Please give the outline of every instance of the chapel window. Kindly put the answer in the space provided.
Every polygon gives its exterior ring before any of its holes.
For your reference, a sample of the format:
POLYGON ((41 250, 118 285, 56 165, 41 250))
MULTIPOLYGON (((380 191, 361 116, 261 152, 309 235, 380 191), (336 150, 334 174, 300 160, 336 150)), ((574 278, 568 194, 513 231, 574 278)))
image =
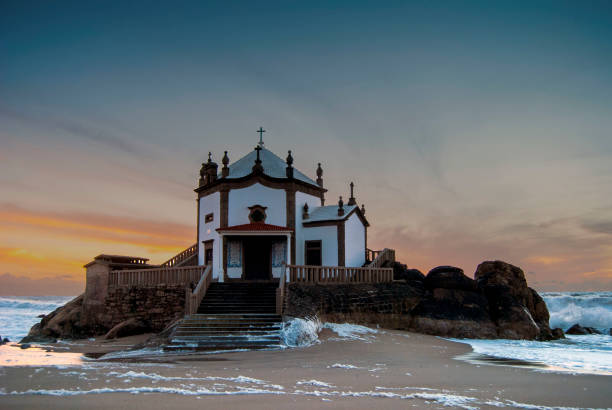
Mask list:
POLYGON ((322 240, 309 240, 305 242, 305 264, 312 266, 322 266, 322 251, 321 253, 322 245, 322 240))
POLYGON ((266 216, 267 218, 266 211, 266 207, 260 206, 261 205, 256 205, 248 208, 250 209, 249 219, 251 223, 261 223, 265 222, 266 216))

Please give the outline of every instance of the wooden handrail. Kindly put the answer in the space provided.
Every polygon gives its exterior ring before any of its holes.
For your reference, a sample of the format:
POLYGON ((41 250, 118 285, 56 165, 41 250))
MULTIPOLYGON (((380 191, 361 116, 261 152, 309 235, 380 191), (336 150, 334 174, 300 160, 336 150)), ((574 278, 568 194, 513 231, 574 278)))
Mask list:
POLYGON ((287 276, 286 272, 288 267, 284 262, 283 267, 279 281, 279 285, 276 291, 276 312, 278 315, 282 315, 285 295, 286 280, 287 276))
POLYGON ((186 290, 186 301, 185 314, 188 315, 194 314, 197 312, 198 308, 208 289, 212 280, 212 265, 208 265, 204 271, 197 285, 193 291, 188 287, 186 290))
POLYGON ((170 284, 177 284, 184 285, 199 281, 203 273, 207 267, 203 266, 172 267, 164 267, 148 269, 126 270, 114 270, 109 273, 109 285, 126 287, 147 285, 170 284))
POLYGON ((364 267, 317 266, 309 265, 287 265, 289 272, 289 282, 325 284, 332 283, 374 283, 391 282, 393 279, 393 268, 372 267, 368 266, 364 267))
POLYGON ((160 265, 162 267, 173 267, 178 265, 185 260, 192 257, 197 254, 198 248, 196 243, 181 252, 160 265))

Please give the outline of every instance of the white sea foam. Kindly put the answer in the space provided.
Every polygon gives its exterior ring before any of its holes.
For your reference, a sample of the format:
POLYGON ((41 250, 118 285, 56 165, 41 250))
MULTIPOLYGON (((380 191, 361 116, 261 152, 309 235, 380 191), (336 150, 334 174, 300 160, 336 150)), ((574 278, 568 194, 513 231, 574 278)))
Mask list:
POLYGON ((337 323, 324 323, 323 328, 329 329, 336 333, 340 336, 340 340, 357 340, 369 342, 373 341, 372 335, 377 334, 378 330, 374 329, 364 326, 354 324, 344 323, 341 324, 337 323))
POLYGON ((305 385, 319 387, 328 388, 332 388, 336 387, 331 384, 313 379, 311 380, 303 380, 296 382, 296 385, 305 385))
POLYGON ((327 367, 330 368, 335 368, 352 369, 365 369, 362 367, 358 367, 350 364, 346 364, 336 363, 329 366, 327 367))
POLYGON ((283 391, 283 386, 275 384, 262 380, 240 375, 236 377, 207 376, 203 377, 197 377, 191 376, 187 377, 177 376, 165 376, 154 373, 148 373, 132 371, 121 373, 122 372, 111 371, 106 375, 122 379, 146 379, 158 381, 175 381, 179 380, 184 381, 224 381, 242 384, 254 384, 283 391))
POLYGON ((285 345, 291 347, 303 347, 311 345, 318 342, 318 334, 322 328, 321 323, 318 318, 306 319, 294 318, 285 322, 284 321, 281 331, 281 336, 285 345))
POLYGON ((485 340, 463 339, 450 339, 470 344, 474 353, 503 358, 507 358, 542 363, 551 367, 547 370, 582 373, 612 375, 612 336, 604 335, 589 335, 581 336, 567 335, 567 339, 545 342, 521 340, 485 340))

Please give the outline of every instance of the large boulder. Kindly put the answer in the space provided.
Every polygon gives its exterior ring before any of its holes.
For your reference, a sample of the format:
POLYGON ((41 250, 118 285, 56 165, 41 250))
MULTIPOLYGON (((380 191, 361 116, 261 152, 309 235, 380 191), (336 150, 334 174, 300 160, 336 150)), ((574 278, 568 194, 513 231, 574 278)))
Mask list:
POLYGON ((488 313, 488 303, 485 297, 477 292, 458 289, 447 289, 439 287, 427 294, 415 308, 410 313, 413 318, 411 324, 411 330, 423 333, 449 337, 468 338, 497 338, 496 327, 488 313))
POLYGON ((496 324, 498 328, 498 337, 509 339, 531 339, 548 340, 552 339, 553 335, 548 323, 549 313, 544 302, 534 290, 528 287, 524 273, 520 268, 502 261, 486 261, 479 265, 475 273, 476 284, 488 301, 491 318, 496 324))
POLYGON ((105 339, 112 339, 135 335, 147 333, 151 331, 150 326, 141 321, 134 318, 131 318, 120 323, 115 326, 105 335, 105 339))
POLYGON ((83 294, 76 298, 42 318, 41 322, 34 325, 26 337, 21 340, 21 343, 32 342, 54 342, 59 338, 73 339, 87 337, 89 333, 88 329, 84 328, 81 323, 81 312, 83 301, 83 294))
POLYGON ((425 278, 425 286, 429 289, 441 288, 446 289, 455 289, 467 291, 476 291, 477 287, 476 282, 472 279, 466 276, 461 268, 450 266, 439 266, 429 271, 429 272, 425 278))

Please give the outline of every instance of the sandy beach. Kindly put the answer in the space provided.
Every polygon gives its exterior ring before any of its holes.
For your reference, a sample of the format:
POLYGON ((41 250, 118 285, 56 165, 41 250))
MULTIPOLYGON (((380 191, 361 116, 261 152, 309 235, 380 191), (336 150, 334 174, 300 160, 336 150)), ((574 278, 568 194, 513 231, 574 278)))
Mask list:
MULTIPOLYGON (((147 358, 81 361, 79 353, 99 353, 123 348, 143 338, 121 339, 112 343, 86 341, 55 345, 55 351, 65 353, 39 352, 49 359, 67 358, 64 365, 3 366, 0 372, 0 408, 132 408, 136 409, 205 407, 210 408, 248 407, 253 409, 330 407, 337 408, 404 408, 408 406, 420 408, 436 408, 448 406, 457 408, 546 407, 609 408, 612 404, 609 376, 574 374, 545 371, 540 368, 478 364, 455 358, 472 352, 468 345, 448 341, 435 337, 399 331, 380 330, 375 334, 360 335, 358 339, 341 338, 329 329, 320 334, 320 343, 304 348, 296 348, 279 351, 252 351, 197 355, 152 355, 147 358)), ((2 346, 2 355, 5 359, 10 352, 28 352, 13 346, 2 346)))

